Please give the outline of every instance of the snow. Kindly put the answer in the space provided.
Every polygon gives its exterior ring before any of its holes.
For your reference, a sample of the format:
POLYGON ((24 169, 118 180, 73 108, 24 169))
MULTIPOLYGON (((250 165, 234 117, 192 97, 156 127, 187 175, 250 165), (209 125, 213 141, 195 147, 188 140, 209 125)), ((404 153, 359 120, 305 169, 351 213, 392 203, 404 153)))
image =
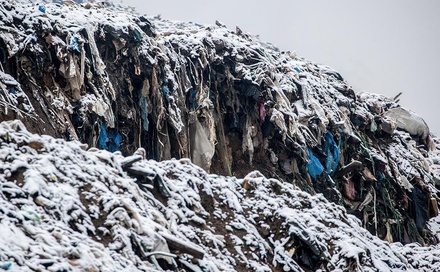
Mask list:
MULTIPOLYGON (((418 245, 389 244, 373 236, 360 226, 360 221, 347 213, 344 208, 329 202, 320 195, 312 196, 278 180, 267 179, 258 172, 252 172, 243 179, 210 175, 186 160, 175 160, 159 162, 148 160, 137 161, 133 166, 160 177, 170 194, 168 198, 151 192, 157 187, 142 187, 142 179, 132 177, 121 168, 121 162, 130 160, 118 154, 105 151, 84 151, 77 142, 67 142, 47 136, 34 135, 26 131, 18 121, 0 123, 1 151, 10 155, 3 157, 1 166, 0 245, 0 261, 12 263, 10 271, 29 271, 39 269, 52 271, 80 269, 150 271, 158 269, 151 257, 175 259, 176 253, 186 266, 217 270, 233 270, 239 265, 255 271, 269 271, 275 268, 303 271, 291 254, 308 247, 322 262, 320 269, 342 270, 346 269, 392 271, 399 269, 430 269, 438 267, 438 246, 422 247, 418 245), (188 253, 182 254, 165 245, 172 242, 182 243, 188 248, 204 254, 202 259, 196 260, 188 253), (37 151, 28 146, 36 140, 44 147, 37 151), (202 204, 207 198, 214 202, 211 206, 202 204), (273 226, 264 226, 259 222, 273 222, 273 226), (247 182, 248 189, 242 187, 247 182)), ((438 222, 430 225, 438 232, 438 222)))

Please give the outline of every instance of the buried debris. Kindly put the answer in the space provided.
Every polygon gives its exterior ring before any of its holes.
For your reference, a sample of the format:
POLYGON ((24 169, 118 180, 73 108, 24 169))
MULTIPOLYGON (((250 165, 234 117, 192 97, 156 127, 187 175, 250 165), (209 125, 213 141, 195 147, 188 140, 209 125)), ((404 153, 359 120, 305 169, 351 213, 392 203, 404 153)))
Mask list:
POLYGON ((161 232, 160 235, 167 241, 169 248, 178 254, 188 254, 198 259, 202 260, 205 254, 202 248, 199 247, 194 244, 191 243, 186 241, 185 242, 171 235, 161 232))

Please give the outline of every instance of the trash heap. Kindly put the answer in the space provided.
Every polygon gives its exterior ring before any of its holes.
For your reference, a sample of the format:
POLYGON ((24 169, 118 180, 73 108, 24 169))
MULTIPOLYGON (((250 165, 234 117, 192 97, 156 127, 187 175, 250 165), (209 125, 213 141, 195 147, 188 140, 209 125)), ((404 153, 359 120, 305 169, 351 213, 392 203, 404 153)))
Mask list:
POLYGON ((85 145, 75 141, 68 141, 29 133, 19 120, 0 123, 0 268, 10 271, 250 271, 304 271, 317 270, 362 271, 366 269, 381 271, 401 271, 405 270, 436 271, 440 268, 440 250, 438 246, 423 247, 416 244, 403 245, 399 243, 390 244, 369 233, 357 218, 347 214, 344 208, 328 201, 321 195, 311 195, 286 182, 267 178, 257 171, 252 172, 242 179, 209 174, 186 159, 159 162, 144 159, 146 151, 141 149, 126 158, 119 153, 93 148, 85 151, 85 145))
POLYGON ((238 28, 233 32, 219 22, 209 26, 163 20, 139 15, 126 8, 107 3, 30 4, 0 0, 0 85, 1 89, 0 120, 20 119, 33 132, 81 142, 88 146, 129 155, 143 147, 146 158, 158 161, 188 158, 207 172, 243 178, 256 169, 269 178, 275 178, 313 195, 319 193, 332 202, 344 206, 348 212, 360 219, 361 225, 371 233, 388 242, 436 244, 438 238, 426 229, 427 220, 438 215, 438 188, 440 184, 439 139, 430 134, 428 125, 416 114, 399 106, 398 97, 390 98, 380 95, 355 92, 339 73, 327 66, 308 61, 291 52, 283 52, 238 28))

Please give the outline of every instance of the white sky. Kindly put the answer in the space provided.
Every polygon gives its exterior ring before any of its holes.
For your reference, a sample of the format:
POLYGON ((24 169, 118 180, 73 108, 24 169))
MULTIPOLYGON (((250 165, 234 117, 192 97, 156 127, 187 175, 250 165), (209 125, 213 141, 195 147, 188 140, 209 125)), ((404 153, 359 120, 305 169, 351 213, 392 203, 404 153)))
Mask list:
POLYGON ((193 0, 186 1, 168 0, 140 1, 131 0, 115 0, 137 8, 139 12, 149 15, 161 14, 164 19, 188 21, 204 24, 214 24, 215 20, 223 21, 231 30, 238 26, 244 31, 259 35, 261 39, 271 42, 282 50, 296 51, 298 55, 315 62, 327 64, 337 70, 353 87, 355 91, 364 91, 383 94, 392 97, 402 92, 401 105, 412 110, 424 118, 434 133, 440 135, 440 121, 436 121, 440 114, 440 49, 440 1, 434 0, 413 1, 407 0, 371 0, 367 1, 339 0, 330 1, 322 0, 274 0, 268 1, 234 0, 211 1, 193 0))

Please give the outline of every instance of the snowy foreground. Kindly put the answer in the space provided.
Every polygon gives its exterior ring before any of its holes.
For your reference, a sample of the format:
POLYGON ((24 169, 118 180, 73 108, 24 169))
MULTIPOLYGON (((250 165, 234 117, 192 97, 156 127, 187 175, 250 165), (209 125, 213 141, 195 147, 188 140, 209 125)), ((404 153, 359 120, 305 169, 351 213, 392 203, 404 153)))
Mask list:
POLYGON ((372 235, 360 226, 360 221, 347 213, 344 208, 329 202, 320 195, 312 196, 278 180, 265 178, 258 172, 252 172, 243 179, 210 175, 185 159, 159 162, 142 159, 142 150, 138 150, 138 155, 124 157, 117 153, 93 149, 86 152, 81 144, 29 133, 20 121, 0 123, 0 193, 0 266, 7 271, 151 271, 165 269, 181 269, 188 271, 299 271, 311 269, 355 271, 400 271, 405 270, 440 271, 440 250, 438 246, 424 247, 417 245, 390 244, 372 235))

